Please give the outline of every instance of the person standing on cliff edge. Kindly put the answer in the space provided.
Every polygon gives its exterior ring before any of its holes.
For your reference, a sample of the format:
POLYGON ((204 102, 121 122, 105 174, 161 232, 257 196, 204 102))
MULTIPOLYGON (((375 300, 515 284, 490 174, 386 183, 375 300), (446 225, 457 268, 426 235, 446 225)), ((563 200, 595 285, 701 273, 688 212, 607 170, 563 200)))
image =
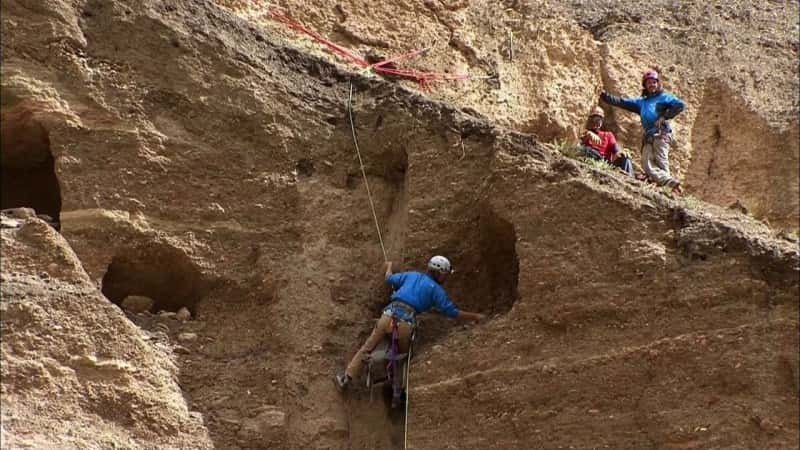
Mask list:
POLYGON ((640 97, 625 98, 612 95, 605 91, 600 93, 600 100, 612 106, 619 107, 639 114, 643 130, 642 141, 642 166, 648 179, 658 185, 671 187, 673 192, 678 195, 682 194, 682 189, 679 181, 671 176, 668 161, 669 145, 672 139, 672 130, 668 122, 685 109, 685 103, 673 94, 664 90, 657 71, 650 69, 643 72, 642 81, 643 92, 640 97))

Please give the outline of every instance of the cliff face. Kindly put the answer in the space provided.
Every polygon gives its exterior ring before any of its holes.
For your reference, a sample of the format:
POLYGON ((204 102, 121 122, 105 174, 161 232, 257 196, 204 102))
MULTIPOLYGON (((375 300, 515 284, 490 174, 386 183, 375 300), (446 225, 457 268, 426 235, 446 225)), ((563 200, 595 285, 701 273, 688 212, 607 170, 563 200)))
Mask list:
MULTIPOLYGON (((797 442, 798 255, 796 238, 740 212, 690 199, 675 199, 636 181, 565 157, 540 141, 574 135, 600 88, 635 94, 640 63, 621 42, 649 19, 630 6, 612 24, 608 5, 594 2, 592 9, 510 3, 502 9, 430 2, 381 7, 353 2, 328 9, 283 3, 286 13, 364 53, 367 45, 393 55, 443 34, 450 39, 427 69, 499 73, 499 81, 435 86, 427 93, 330 63, 322 51, 249 8, 194 1, 134 3, 55 0, 36 6, 3 0, 2 131, 3 207, 28 206, 58 222, 63 237, 34 217, 3 229, 3 430, 5 447, 364 448, 408 448, 725 448, 736 447, 790 448, 797 442), (446 287, 460 307, 489 314, 487 322, 465 328, 431 315, 423 317, 411 373, 408 431, 361 387, 342 400, 329 379, 361 343, 388 294, 382 283, 383 252, 375 230, 377 220, 387 256, 399 271, 421 269, 432 254, 446 254, 458 268, 446 287), (500 23, 514 28, 514 56, 504 56, 500 23), (82 433, 63 434, 63 417, 74 417, 82 433), (374 218, 354 143, 355 134, 375 210, 374 218), (151 299, 147 308, 132 309, 130 295, 151 299), (390 28, 400 20, 411 28, 390 28)), ((674 152, 678 172, 701 198, 737 199, 755 212, 762 203, 783 215, 770 224, 796 219, 797 162, 789 119, 756 101, 765 91, 705 80, 687 69, 685 88, 670 74, 675 90, 694 106, 676 121, 685 138, 674 152), (772 139, 763 159, 721 160, 718 153, 742 142, 765 144, 759 132, 772 139), (728 134, 740 111, 763 125, 728 134), (746 182, 756 204, 737 193, 746 182), (742 95, 732 111, 726 92, 742 95), (764 172, 783 178, 766 183, 764 172)), ((611 122, 629 146, 636 140, 635 118, 617 114, 611 122)), ((797 83, 780 78, 767 84, 796 92, 797 83)), ((706 26, 735 26, 739 18, 727 18, 706 26)), ((798 49, 777 46, 775 62, 786 55, 798 49)), ((687 10, 698 17, 708 11, 693 5, 687 10)))
MULTIPOLYGON (((640 75, 645 68, 658 67, 666 88, 686 101, 688 108, 674 122, 675 136, 670 155, 672 170, 696 198, 726 207, 738 201, 756 217, 767 220, 774 226, 796 231, 799 218, 797 167, 800 163, 797 66, 800 31, 797 3, 672 1, 634 2, 573 0, 568 2, 480 1, 399 1, 376 8, 370 1, 352 1, 321 8, 303 0, 285 0, 275 3, 217 0, 222 5, 280 35, 282 40, 328 60, 350 64, 296 30, 270 18, 268 11, 273 7, 359 55, 374 54, 388 57, 431 46, 430 53, 402 64, 422 70, 468 74, 495 79, 436 85, 426 94, 460 107, 472 109, 499 125, 535 135, 542 141, 575 140, 601 89, 633 98, 641 93, 640 75)), ((641 136, 637 115, 607 108, 607 124, 638 162, 641 136)))
POLYGON ((190 412, 177 381, 179 374, 174 355, 169 347, 153 340, 125 318, 121 311, 102 296, 82 267, 78 258, 63 237, 36 217, 20 218, 3 217, 2 242, 3 269, 2 274, 2 394, 3 398, 2 427, 3 448, 108 448, 116 446, 147 448, 211 448, 212 444, 199 412, 190 412))

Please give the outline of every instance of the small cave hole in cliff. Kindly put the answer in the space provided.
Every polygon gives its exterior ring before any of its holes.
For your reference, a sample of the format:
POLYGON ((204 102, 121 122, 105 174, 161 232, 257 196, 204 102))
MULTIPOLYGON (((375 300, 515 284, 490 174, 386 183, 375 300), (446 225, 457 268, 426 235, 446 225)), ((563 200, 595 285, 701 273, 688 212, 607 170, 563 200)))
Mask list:
POLYGON ((315 171, 315 167, 313 161, 305 158, 301 158, 296 164, 296 170, 299 176, 304 177, 312 177, 315 171))
POLYGON ((408 167, 408 155, 406 151, 402 149, 387 149, 381 156, 381 160, 385 164, 383 168, 383 178, 394 186, 399 189, 405 184, 408 167))
POLYGON ((34 116, 34 108, 23 103, 9 108, 3 108, 0 115, 0 205, 2 209, 25 207, 34 209, 38 215, 46 215, 58 230, 62 202, 60 188, 56 174, 54 158, 51 152, 48 132, 34 116))
POLYGON ((176 312, 182 307, 187 307, 194 316, 196 306, 209 291, 209 283, 184 253, 177 249, 163 245, 148 245, 128 249, 115 256, 102 280, 102 293, 115 304, 122 306, 126 298, 130 296, 146 297, 152 300, 152 304, 144 309, 156 313, 162 310, 176 312))
MULTIPOLYGON (((454 252, 451 259, 456 271, 444 287, 448 294, 459 308, 492 316, 507 313, 518 299, 519 260, 516 251, 517 234, 513 224, 499 216, 488 205, 478 204, 476 207, 481 211, 468 235, 457 237, 458 249, 464 253, 454 252)), ((452 324, 438 320, 424 323, 424 341, 435 341, 452 331, 452 324)), ((440 253, 446 256, 451 253, 442 249, 440 253)))

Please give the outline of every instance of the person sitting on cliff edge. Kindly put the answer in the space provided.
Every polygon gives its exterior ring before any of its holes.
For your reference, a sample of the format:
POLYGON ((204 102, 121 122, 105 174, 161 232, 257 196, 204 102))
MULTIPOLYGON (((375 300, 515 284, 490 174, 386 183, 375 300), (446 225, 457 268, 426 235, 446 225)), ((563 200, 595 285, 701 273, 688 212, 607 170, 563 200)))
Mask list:
POLYGON ((385 262, 385 282, 394 288, 390 302, 385 308, 374 329, 363 345, 352 358, 345 371, 335 375, 334 381, 338 391, 343 392, 355 377, 359 376, 365 356, 370 353, 385 336, 392 334, 393 321, 397 328, 398 350, 400 354, 408 352, 413 331, 416 326, 416 316, 435 307, 443 315, 465 321, 479 321, 485 318, 484 314, 469 312, 457 308, 447 295, 442 286, 452 272, 451 264, 447 258, 436 255, 429 260, 426 273, 411 271, 392 274, 392 261, 385 262))
POLYGON ((602 130, 604 115, 603 109, 598 106, 592 110, 587 121, 586 129, 581 136, 581 144, 580 148, 583 155, 589 158, 596 160, 605 161, 621 169, 632 177, 633 175, 633 170, 631 162, 625 154, 619 150, 616 139, 613 132, 602 130))

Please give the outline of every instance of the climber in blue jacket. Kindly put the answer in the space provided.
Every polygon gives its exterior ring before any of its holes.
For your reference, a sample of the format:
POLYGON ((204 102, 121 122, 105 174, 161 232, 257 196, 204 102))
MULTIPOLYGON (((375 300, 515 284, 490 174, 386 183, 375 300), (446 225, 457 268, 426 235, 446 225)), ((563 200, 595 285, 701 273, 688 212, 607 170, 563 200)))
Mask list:
POLYGON ((443 256, 437 255, 429 259, 427 272, 392 272, 392 262, 386 261, 385 282, 394 289, 390 302, 385 308, 373 331, 364 344, 352 358, 345 371, 334 375, 334 382, 338 390, 344 391, 361 370, 365 356, 372 351, 384 336, 391 335, 396 327, 399 353, 404 353, 408 351, 410 340, 416 326, 416 315, 434 309, 446 316, 463 321, 480 321, 485 319, 485 314, 470 312, 458 308, 448 296, 442 286, 453 271, 449 260, 443 256))
POLYGON ((660 186, 670 186, 675 194, 682 194, 682 189, 679 181, 671 176, 668 162, 669 144, 671 140, 672 130, 668 121, 676 116, 686 108, 683 101, 671 93, 664 90, 657 71, 650 69, 643 73, 642 81, 643 91, 641 97, 629 98, 616 97, 602 90, 600 97, 601 101, 639 114, 643 130, 642 143, 642 166, 649 180, 660 186))

